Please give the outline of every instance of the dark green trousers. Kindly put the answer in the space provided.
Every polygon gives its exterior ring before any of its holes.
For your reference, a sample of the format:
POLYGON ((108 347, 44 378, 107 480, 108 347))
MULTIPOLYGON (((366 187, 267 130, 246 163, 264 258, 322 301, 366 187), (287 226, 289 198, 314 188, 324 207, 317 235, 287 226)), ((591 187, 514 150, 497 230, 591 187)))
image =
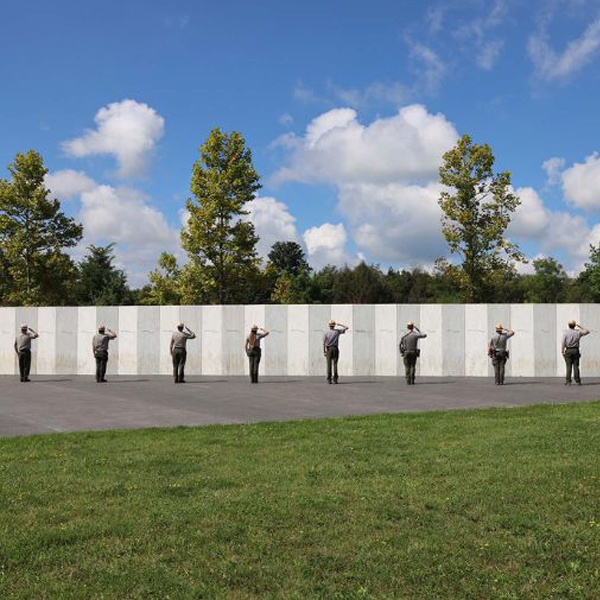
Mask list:
POLYGON ((31 350, 23 350, 18 353, 18 360, 19 366, 20 376, 21 382, 29 378, 30 371, 31 365, 31 350))
POLYGON ((249 369, 251 381, 253 383, 258 383, 259 366, 261 358, 261 347, 255 347, 250 350, 248 355, 249 359, 249 369))
POLYGON ((504 383, 505 373, 505 366, 507 361, 507 357, 506 352, 500 351, 496 351, 492 358, 492 363, 494 367, 495 377, 495 383, 501 385, 504 383))
POLYGON ((576 383, 580 383, 581 379, 580 378, 579 361, 580 363, 580 353, 578 348, 566 348, 564 355, 566 366, 566 382, 571 383, 572 370, 573 372, 576 383))
POLYGON ((327 381, 338 381, 338 371, 339 349, 337 346, 327 347, 326 357, 327 367, 327 381))
POLYGON ((96 363, 96 381, 99 382, 103 381, 105 378, 107 368, 108 356, 108 352, 96 351, 94 355, 96 363))
POLYGON ((184 371, 187 354, 186 350, 182 348, 174 348, 172 353, 173 373, 175 383, 179 383, 185 381, 184 377, 185 377, 184 371))
POLYGON ((403 360, 405 368, 405 374, 407 383, 410 385, 414 384, 415 380, 416 365, 417 359, 417 351, 406 351, 403 356, 403 360))

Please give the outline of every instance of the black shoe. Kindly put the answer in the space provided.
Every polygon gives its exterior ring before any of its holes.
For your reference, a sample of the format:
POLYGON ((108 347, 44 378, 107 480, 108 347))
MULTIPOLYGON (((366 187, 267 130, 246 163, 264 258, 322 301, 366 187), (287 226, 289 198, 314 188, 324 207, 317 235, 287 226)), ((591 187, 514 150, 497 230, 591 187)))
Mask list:
POLYGON ((327 380, 328 384, 332 384, 333 383, 332 380, 327 380))
POLYGON ((179 383, 185 383, 187 382, 183 379, 179 380, 179 383))
POLYGON ((580 381, 575 382, 577 383, 577 385, 581 386, 582 384, 582 382, 580 381))
POLYGON ((178 378, 177 380, 176 378, 174 381, 175 384, 178 384, 179 382, 178 378))
POLYGON ((571 381, 566 381, 564 385, 566 386, 570 386, 571 385, 571 381))
POLYGON ((105 379, 101 379, 101 381, 102 383, 106 383, 108 381, 105 379))
POLYGON ((24 382, 28 382, 32 381, 28 378, 23 379, 24 382))
POLYGON ((338 384, 338 380, 336 379, 334 379, 334 384, 338 384))

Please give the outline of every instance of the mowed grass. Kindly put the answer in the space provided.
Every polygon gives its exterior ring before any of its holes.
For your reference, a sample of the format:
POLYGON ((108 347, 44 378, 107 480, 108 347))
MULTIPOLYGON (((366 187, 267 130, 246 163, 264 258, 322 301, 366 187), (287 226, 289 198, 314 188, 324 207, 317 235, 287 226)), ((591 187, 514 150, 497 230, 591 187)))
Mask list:
POLYGON ((0 598, 388 598, 600 598, 600 403, 557 406, 394 415, 283 423, 38 436, 0 440, 0 598))

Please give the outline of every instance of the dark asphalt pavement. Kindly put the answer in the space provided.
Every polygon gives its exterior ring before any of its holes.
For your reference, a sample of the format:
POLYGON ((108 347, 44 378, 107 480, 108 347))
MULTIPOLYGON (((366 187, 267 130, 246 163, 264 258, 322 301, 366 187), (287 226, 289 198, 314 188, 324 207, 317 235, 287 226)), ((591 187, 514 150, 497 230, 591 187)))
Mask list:
POLYGON ((0 436, 14 436, 41 433, 112 429, 127 429, 164 426, 259 422, 402 412, 500 406, 505 407, 545 403, 565 403, 600 399, 600 379, 584 380, 584 385, 565 387, 559 378, 517 378, 508 380, 504 386, 495 386, 492 378, 461 378, 443 377, 418 379, 416 386, 407 386, 403 378, 379 377, 342 378, 339 385, 327 385, 325 378, 305 377, 264 377, 258 385, 250 385, 248 377, 190 377, 186 384, 174 385, 170 376, 112 376, 107 384, 97 384, 92 376, 34 376, 31 383, 20 383, 18 377, 0 376, 0 436))

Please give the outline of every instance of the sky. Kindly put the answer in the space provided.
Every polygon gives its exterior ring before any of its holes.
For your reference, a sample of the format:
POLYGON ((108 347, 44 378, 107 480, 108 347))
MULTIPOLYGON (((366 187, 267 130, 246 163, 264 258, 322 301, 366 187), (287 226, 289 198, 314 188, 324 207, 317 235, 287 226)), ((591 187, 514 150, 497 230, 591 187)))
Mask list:
MULTIPOLYGON (((26 6, 3 1, 0 38, 0 177, 8 177, 7 168, 17 152, 40 151, 49 170, 46 183, 65 211, 84 225, 84 238, 72 255, 80 259, 87 246, 114 243, 118 262, 134 285, 143 285, 162 251, 175 252, 184 260, 179 241, 192 169, 199 147, 213 128, 243 133, 264 186, 246 209, 261 238, 258 248, 263 257, 275 241, 292 240, 302 245, 312 266, 355 264, 362 260, 388 268, 430 267, 438 257, 449 255, 440 228, 438 169, 444 153, 464 134, 493 147, 497 171, 509 170, 520 204, 507 233, 531 260, 545 255, 557 258, 571 274, 579 272, 589 255, 589 245, 600 243, 600 68, 600 0, 469 0, 412 2, 400 0, 284 0, 174 1, 140 0, 89 2, 31 0, 26 6)), ((531 262, 520 269, 531 272, 531 262)))

